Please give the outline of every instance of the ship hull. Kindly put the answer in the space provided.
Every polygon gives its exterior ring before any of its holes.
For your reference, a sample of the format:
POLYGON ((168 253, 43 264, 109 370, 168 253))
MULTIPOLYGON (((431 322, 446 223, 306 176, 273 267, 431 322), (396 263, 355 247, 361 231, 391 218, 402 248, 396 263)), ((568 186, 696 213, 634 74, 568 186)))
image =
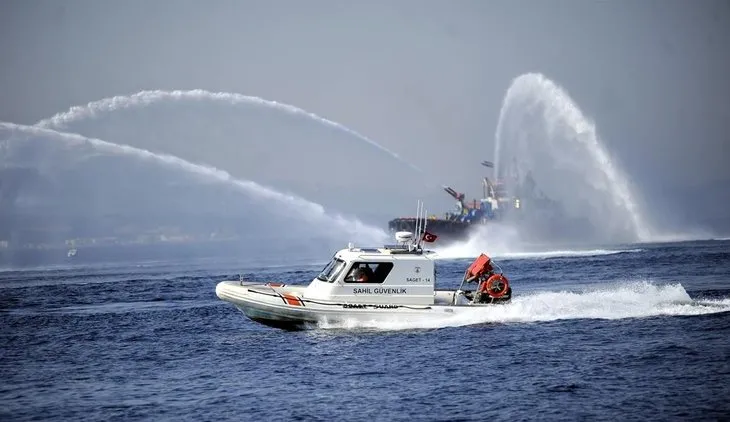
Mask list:
MULTIPOLYGON (((437 236, 434 244, 441 245, 469 240, 469 235, 484 223, 470 223, 457 220, 441 219, 428 219, 426 225, 425 230, 437 236)), ((397 218, 389 221, 388 225, 390 232, 406 231, 416 233, 416 218, 403 218, 397 218)))

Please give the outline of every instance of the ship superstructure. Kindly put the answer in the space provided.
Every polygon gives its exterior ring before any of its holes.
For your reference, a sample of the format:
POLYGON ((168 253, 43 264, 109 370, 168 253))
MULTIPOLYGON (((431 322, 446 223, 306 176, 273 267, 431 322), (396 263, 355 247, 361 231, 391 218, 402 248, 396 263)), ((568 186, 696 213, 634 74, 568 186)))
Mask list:
MULTIPOLYGON (((482 180, 482 198, 465 201, 466 195, 455 190, 448 186, 444 186, 444 190, 456 200, 455 210, 447 213, 442 217, 432 216, 428 218, 429 232, 437 236, 442 243, 466 239, 471 228, 503 219, 520 211, 522 205, 521 199, 516 193, 524 189, 515 189, 512 193, 508 188, 506 181, 496 177, 494 183, 490 178, 485 176, 482 180)), ((418 220, 414 217, 399 217, 388 222, 389 230, 393 232, 404 231, 413 231, 418 220)), ((488 168, 494 168, 493 162, 483 161, 482 165, 488 168)), ((520 181, 517 175, 512 174, 516 182, 520 181)), ((522 183, 513 183, 512 186, 527 185, 522 183)), ((526 182, 532 181, 532 177, 527 177, 526 182)))

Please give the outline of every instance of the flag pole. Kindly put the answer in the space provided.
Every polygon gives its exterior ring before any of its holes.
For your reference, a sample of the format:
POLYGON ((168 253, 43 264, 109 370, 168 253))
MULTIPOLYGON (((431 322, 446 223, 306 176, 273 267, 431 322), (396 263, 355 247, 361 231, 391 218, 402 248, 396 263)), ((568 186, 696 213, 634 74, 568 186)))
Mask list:
POLYGON ((427 232, 426 230, 427 224, 427 211, 428 210, 424 209, 423 224, 423 230, 424 236, 427 232))
POLYGON ((423 232, 426 233, 426 226, 428 226, 428 210, 424 209, 423 212, 423 232))

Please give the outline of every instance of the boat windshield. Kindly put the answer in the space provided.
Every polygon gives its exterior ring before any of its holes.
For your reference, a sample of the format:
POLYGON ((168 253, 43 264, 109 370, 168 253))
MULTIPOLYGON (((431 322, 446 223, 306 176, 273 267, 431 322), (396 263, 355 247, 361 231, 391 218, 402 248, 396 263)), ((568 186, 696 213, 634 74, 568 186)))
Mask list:
POLYGON ((333 282, 345 266, 345 261, 338 258, 333 258, 326 266, 322 271, 317 277, 320 281, 333 282))

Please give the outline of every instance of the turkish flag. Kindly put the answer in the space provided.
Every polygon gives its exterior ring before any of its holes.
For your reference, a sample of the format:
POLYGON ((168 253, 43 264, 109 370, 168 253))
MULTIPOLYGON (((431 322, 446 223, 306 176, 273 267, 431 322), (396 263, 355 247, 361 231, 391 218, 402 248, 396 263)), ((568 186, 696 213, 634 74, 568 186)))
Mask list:
POLYGON ((438 236, 434 234, 433 234, 426 231, 423 233, 422 240, 425 242, 434 242, 437 238, 438 236))

